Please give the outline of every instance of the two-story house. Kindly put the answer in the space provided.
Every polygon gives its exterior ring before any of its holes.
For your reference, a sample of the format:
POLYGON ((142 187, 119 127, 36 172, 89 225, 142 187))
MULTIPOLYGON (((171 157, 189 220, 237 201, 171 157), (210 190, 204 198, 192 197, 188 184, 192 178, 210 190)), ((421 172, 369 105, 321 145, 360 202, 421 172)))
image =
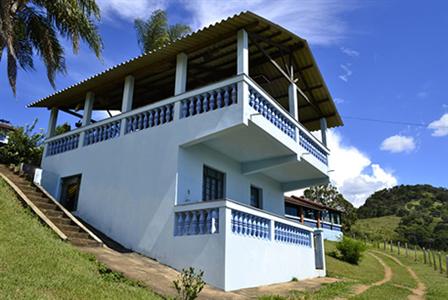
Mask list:
POLYGON ((177 269, 192 266, 205 272, 205 282, 225 290, 231 290, 299 279, 325 276, 322 232, 285 217, 284 193, 290 191, 328 182, 328 149, 326 145, 326 128, 341 126, 342 121, 306 41, 285 29, 251 12, 244 12, 197 31, 168 45, 122 63, 29 105, 33 107, 48 108, 51 112, 42 167, 42 186, 78 216, 110 237, 127 247, 177 269), (59 112, 82 115, 82 126, 65 134, 53 136, 59 112), (121 114, 93 123, 91 118, 93 110, 120 110, 121 114), (310 131, 321 131, 319 140, 310 131))

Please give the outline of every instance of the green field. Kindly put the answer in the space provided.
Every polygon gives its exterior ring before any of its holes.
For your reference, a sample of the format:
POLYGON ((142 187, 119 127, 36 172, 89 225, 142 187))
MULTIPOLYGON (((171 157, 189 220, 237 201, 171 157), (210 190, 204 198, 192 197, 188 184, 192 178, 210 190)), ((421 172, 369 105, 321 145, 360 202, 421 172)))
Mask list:
POLYGON ((49 229, 41 224, 37 218, 29 211, 21 206, 13 192, 9 189, 4 181, 0 179, 0 298, 13 299, 162 299, 139 284, 126 279, 119 274, 112 272, 99 263, 91 256, 81 253, 68 244, 62 241, 49 229))
POLYGON ((394 216, 385 216, 383 217, 362 219, 358 219, 351 229, 353 233, 357 238, 362 239, 366 237, 370 240, 398 240, 398 235, 395 231, 400 221, 400 217, 394 216))

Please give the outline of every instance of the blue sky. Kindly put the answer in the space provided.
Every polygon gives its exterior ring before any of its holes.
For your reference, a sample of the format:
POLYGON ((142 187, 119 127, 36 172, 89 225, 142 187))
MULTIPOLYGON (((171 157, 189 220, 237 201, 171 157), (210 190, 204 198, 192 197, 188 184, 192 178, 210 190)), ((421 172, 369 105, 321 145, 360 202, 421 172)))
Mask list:
MULTIPOLYGON (((66 87, 115 64, 139 54, 133 23, 134 18, 148 16, 152 10, 159 8, 167 9, 170 21, 189 23, 195 29, 243 10, 251 10, 287 28, 309 41, 318 64, 345 122, 345 126, 332 131, 329 137, 333 152, 331 160, 332 179, 344 195, 357 205, 361 204, 369 194, 379 189, 397 184, 428 183, 437 186, 448 187, 447 171, 448 133, 448 99, 446 95, 448 60, 448 19, 445 15, 448 8, 446 1, 427 1, 424 6, 420 1, 253 1, 192 1, 140 0, 131 1, 115 0, 98 0, 104 16, 99 26, 105 46, 102 61, 97 60, 84 46, 78 55, 74 55, 67 42, 66 55, 68 73, 57 77, 57 89, 66 87), (421 126, 357 120, 353 118, 360 118, 422 124, 421 126)), ((0 117, 11 121, 16 125, 28 124, 35 118, 39 119, 38 127, 46 128, 49 113, 43 109, 25 109, 26 104, 53 92, 40 62, 36 61, 36 72, 19 72, 16 98, 14 98, 7 82, 4 58, 1 62, 0 89, 1 104, 0 117)), ((60 122, 75 120, 61 114, 60 122)))

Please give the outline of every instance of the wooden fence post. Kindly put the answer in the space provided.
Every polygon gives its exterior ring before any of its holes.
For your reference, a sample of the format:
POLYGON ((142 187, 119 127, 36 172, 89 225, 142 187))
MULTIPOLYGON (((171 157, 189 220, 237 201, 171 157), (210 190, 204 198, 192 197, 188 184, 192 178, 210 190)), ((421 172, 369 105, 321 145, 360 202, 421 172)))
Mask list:
POLYGON ((400 254, 400 241, 398 241, 397 244, 397 253, 399 257, 400 254))
POLYGON ((434 251, 432 251, 433 265, 435 271, 437 271, 437 266, 435 256, 434 251))
POLYGON ((446 255, 445 259, 446 257, 446 272, 448 278, 448 255, 446 255))
POLYGON ((405 246, 405 254, 407 258, 408 256, 408 244, 406 241, 405 246))
POLYGON ((391 239, 390 244, 390 251, 393 252, 393 243, 391 239))
POLYGON ((417 261, 417 246, 414 246, 414 260, 417 261))
POLYGON ((426 253, 426 252, 425 248, 422 248, 424 261, 424 264, 427 264, 426 253))
POLYGON ((441 254, 442 253, 438 252, 439 267, 439 269, 441 274, 443 273, 442 262, 441 254))

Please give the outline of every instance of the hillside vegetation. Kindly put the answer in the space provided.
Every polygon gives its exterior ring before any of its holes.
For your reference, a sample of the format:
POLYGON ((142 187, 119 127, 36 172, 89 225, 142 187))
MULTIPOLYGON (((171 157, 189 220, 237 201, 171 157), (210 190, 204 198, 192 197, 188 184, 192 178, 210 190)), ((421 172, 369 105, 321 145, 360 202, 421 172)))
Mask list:
POLYGON ((384 189, 373 194, 367 199, 365 204, 358 209, 358 218, 366 220, 359 223, 358 230, 364 233, 370 238, 377 238, 372 234, 376 231, 381 230, 380 222, 370 218, 375 218, 387 216, 395 216, 401 218, 399 223, 395 230, 397 234, 397 239, 425 247, 448 250, 448 190, 443 188, 438 188, 427 185, 402 185, 389 189, 384 189), (366 228, 368 222, 372 223, 366 228))
POLYGON ((382 217, 374 218, 358 219, 352 227, 350 232, 356 237, 362 239, 366 237, 370 240, 386 240, 388 241, 401 239, 396 231, 402 218, 395 216, 384 216, 382 217))
POLYGON ((0 179, 0 298, 15 299, 162 299, 136 283, 128 280, 118 273, 114 273, 96 261, 94 257, 81 253, 67 243, 63 242, 48 228, 42 225, 34 215, 21 206, 15 195, 4 181, 0 179))

